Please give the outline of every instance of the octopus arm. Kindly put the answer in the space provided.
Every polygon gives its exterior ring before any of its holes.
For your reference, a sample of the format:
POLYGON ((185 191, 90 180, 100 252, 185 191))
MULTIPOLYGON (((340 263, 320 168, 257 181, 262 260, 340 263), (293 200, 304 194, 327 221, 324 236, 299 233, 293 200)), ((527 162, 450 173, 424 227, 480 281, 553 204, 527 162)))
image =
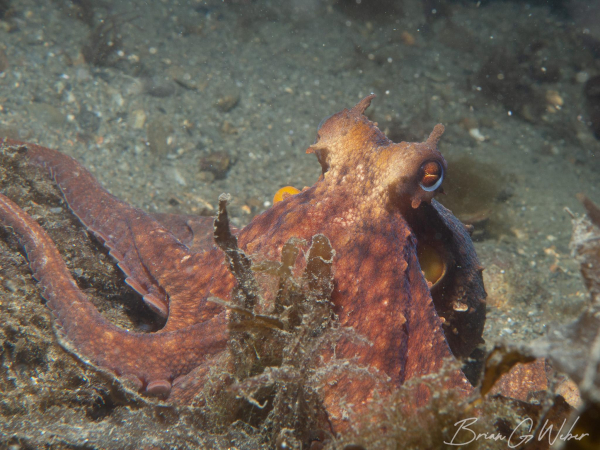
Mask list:
POLYGON ((225 350, 228 336, 226 313, 222 313, 182 330, 150 334, 128 332, 108 322, 96 309, 75 283, 53 242, 43 229, 29 216, 8 198, 0 194, 0 224, 13 229, 25 249, 34 276, 40 284, 42 295, 55 316, 61 332, 80 353, 94 363, 134 380, 138 387, 157 394, 168 394, 174 381, 190 372, 208 358, 216 355, 225 350))
MULTIPOLYGON (((407 269, 409 282, 411 286, 410 305, 408 309, 408 350, 409 356, 406 369, 406 379, 437 372, 442 369, 443 365, 454 358, 442 326, 442 322, 436 310, 426 282, 422 274, 417 258, 416 246, 412 243, 413 249, 406 254, 408 265, 407 269)), ((470 393, 472 387, 461 370, 457 369, 449 372, 446 387, 450 388, 458 388, 470 393)))
MULTIPOLYGON (((45 168, 56 182, 67 204, 80 221, 104 243, 126 276, 126 282, 141 295, 148 306, 163 318, 169 316, 170 304, 169 289, 180 293, 184 287, 159 281, 160 274, 156 274, 155 257, 171 253, 177 253, 181 255, 173 264, 178 262, 187 263, 194 252, 178 240, 178 236, 187 241, 190 246, 206 247, 206 226, 211 219, 176 219, 169 215, 160 215, 156 218, 120 200, 105 190, 89 171, 72 158, 57 151, 39 146, 6 139, 0 141, 0 147, 19 147, 26 150, 26 154, 32 164, 45 168), (138 236, 151 229, 154 236, 161 236, 155 243, 152 239, 141 240, 138 236), (174 228, 176 236, 169 230, 174 228)), ((169 267, 173 271, 178 271, 176 267, 169 267)))
POLYGON ((47 170, 59 187, 67 204, 80 221, 104 243, 126 276, 126 282, 142 296, 147 305, 161 316, 166 317, 168 313, 168 298, 165 292, 149 274, 134 247, 132 232, 122 218, 145 213, 128 205, 105 190, 89 171, 72 158, 54 150, 39 146, 6 139, 0 142, 1 148, 18 147, 25 150, 30 162, 47 170))

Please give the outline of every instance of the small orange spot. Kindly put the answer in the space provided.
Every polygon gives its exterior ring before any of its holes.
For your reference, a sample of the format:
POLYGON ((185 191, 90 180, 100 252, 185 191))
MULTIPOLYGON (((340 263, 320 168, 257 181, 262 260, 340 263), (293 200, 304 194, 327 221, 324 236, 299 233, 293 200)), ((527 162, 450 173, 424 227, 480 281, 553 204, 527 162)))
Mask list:
POLYGON ((96 143, 97 145, 101 145, 104 141, 104 138, 102 136, 98 136, 96 139, 96 143))
POLYGON ((291 186, 287 186, 278 190, 275 195, 272 203, 276 203, 282 201, 288 197, 297 194, 301 191, 291 186))

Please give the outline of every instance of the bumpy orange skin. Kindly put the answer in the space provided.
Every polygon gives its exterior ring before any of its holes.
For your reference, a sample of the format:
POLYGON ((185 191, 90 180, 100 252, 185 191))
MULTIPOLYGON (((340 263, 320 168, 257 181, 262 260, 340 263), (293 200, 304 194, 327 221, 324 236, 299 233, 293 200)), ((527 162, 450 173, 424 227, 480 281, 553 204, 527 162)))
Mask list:
MULTIPOLYGON (((372 100, 371 95, 350 110, 344 110, 328 119, 318 132, 318 140, 306 153, 315 153, 323 169, 323 175, 315 185, 275 205, 243 229, 239 236, 240 245, 250 254, 268 259, 276 259, 282 246, 292 236, 308 239, 316 233, 322 233, 329 238, 334 249, 335 289, 332 296, 341 324, 353 328, 371 342, 367 346, 347 341, 339 342, 335 350, 336 359, 353 358, 359 363, 378 370, 389 378, 388 384, 378 384, 371 379, 332 379, 326 394, 327 408, 334 421, 340 424, 343 415, 342 400, 360 410, 360 405, 368 403, 375 389, 386 390, 400 385, 410 378, 438 371, 452 354, 444 331, 457 326, 468 339, 454 339, 453 351, 460 357, 468 356, 480 342, 485 316, 485 298, 479 265, 466 229, 439 204, 430 205, 435 192, 420 188, 420 169, 424 162, 435 161, 445 170, 446 163, 436 146, 444 128, 438 125, 425 143, 393 143, 362 114, 372 100), (450 242, 437 244, 458 251, 459 255, 446 258, 455 280, 461 280, 466 308, 461 317, 449 317, 458 313, 450 305, 457 296, 440 296, 440 309, 445 314, 443 326, 417 258, 418 233, 427 241, 436 230, 427 229, 437 221, 450 242)), ((456 371, 447 385, 470 391, 470 384, 460 371, 456 371)), ((447 293, 456 288, 446 284, 447 293)))
MULTIPOLYGON (((306 153, 315 153, 324 173, 312 187, 285 197, 238 232, 239 246, 256 261, 280 260, 282 247, 292 236, 310 241, 318 232, 327 236, 336 252, 333 302, 342 326, 351 327, 368 340, 367 344, 344 338, 332 349, 325 349, 323 358, 352 359, 379 377, 356 377, 340 372, 328 376, 323 400, 336 430, 347 427, 342 404, 353 404, 357 413, 371 400, 375 390, 385 393, 414 377, 438 371, 447 358, 468 356, 480 344, 485 318, 485 297, 479 264, 469 237, 461 223, 433 199, 438 178, 442 178, 447 164, 436 147, 444 127, 437 125, 425 143, 393 143, 363 114, 374 96, 368 96, 351 109, 332 115, 318 131, 318 140, 306 153), (419 241, 439 252, 446 265, 443 279, 430 289, 422 273, 417 256, 419 241)), ((104 319, 75 285, 54 246, 42 229, 16 205, 0 194, 0 222, 12 228, 27 249, 32 269, 68 340, 94 363, 135 381, 141 389, 180 402, 188 402, 199 389, 211 364, 227 362, 227 311, 206 299, 211 296, 228 298, 235 283, 222 254, 211 240, 212 221, 189 216, 152 215, 130 206, 106 192, 87 170, 67 155, 39 146, 3 140, 0 147, 22 146, 32 163, 47 168, 63 191, 67 203, 84 224, 106 244, 127 276, 127 281, 157 313, 169 318, 163 330, 152 334, 134 333, 118 328, 104 319)), ((469 392, 472 387, 459 369, 448 377, 447 387, 456 387, 469 392)), ((420 401, 425 401, 429 393, 423 390, 420 401)))

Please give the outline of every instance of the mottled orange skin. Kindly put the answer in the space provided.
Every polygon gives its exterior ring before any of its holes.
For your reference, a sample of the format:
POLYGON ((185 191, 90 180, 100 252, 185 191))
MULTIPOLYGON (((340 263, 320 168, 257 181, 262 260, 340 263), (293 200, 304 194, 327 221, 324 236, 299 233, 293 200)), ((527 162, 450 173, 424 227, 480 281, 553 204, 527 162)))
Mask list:
MULTIPOLYGON (((371 347, 342 340, 336 347, 336 358, 358 358, 357 362, 377 369, 389 377, 387 388, 396 386, 413 377, 438 371, 452 353, 446 340, 443 327, 417 259, 417 239, 405 217, 424 202, 430 202, 435 193, 420 189, 419 169, 424 162, 436 161, 445 169, 446 163, 436 146, 444 127, 438 126, 425 143, 392 143, 362 114, 373 97, 368 97, 352 109, 343 111, 329 118, 319 130, 317 142, 307 149, 307 153, 316 153, 323 168, 323 175, 315 185, 275 205, 243 229, 239 236, 239 244, 256 258, 277 259, 282 245, 293 236, 309 240, 317 232, 327 236, 336 252, 334 263, 335 287, 332 298, 342 325, 352 327, 371 342, 371 347)), ((342 418, 341 399, 356 406, 369 401, 375 382, 368 380, 334 380, 333 387, 326 390, 326 401, 329 413, 342 418)), ((464 312, 483 327, 484 294, 478 264, 473 264, 471 276, 480 289, 474 294, 472 312, 464 312)), ((458 370, 448 385, 470 391, 470 384, 458 370)), ((467 356, 481 340, 481 327, 478 335, 459 356, 467 356)), ((473 249, 466 244, 463 250, 474 254, 473 249)))
MULTIPOLYGON (((370 378, 352 379, 347 375, 331 375, 323 399, 333 424, 340 429, 344 427, 342 403, 353 404, 356 412, 370 400, 375 389, 387 391, 414 377, 438 371, 447 358, 468 356, 481 341, 485 312, 485 298, 479 265, 465 227, 433 199, 435 192, 421 188, 422 164, 435 161, 443 173, 447 165, 436 146, 444 128, 439 124, 425 143, 392 143, 363 114, 374 96, 369 96, 350 110, 344 110, 328 119, 319 130, 317 142, 306 151, 316 154, 324 172, 315 185, 288 197, 257 217, 238 233, 239 246, 256 261, 280 259, 283 244, 294 236, 309 241, 318 232, 327 236, 336 252, 333 302, 342 326, 352 327, 370 342, 367 346, 345 338, 323 353, 324 359, 354 358, 355 363, 379 372, 379 383, 370 378), (446 262, 446 277, 431 290, 422 274, 417 257, 417 246, 420 239, 438 250, 446 262)), ((68 341, 94 363, 134 381, 142 391, 167 396, 171 401, 188 402, 197 393, 211 364, 228 362, 228 311, 206 299, 213 295, 227 300, 235 284, 222 253, 212 242, 212 220, 190 216, 152 215, 132 207, 106 192, 87 170, 70 157, 44 147, 3 140, 0 148, 22 145, 32 163, 47 168, 60 187, 69 206, 82 222, 105 243, 127 276, 127 282, 140 293, 151 308, 168 319, 164 328, 155 334, 134 333, 116 327, 104 319, 75 284, 50 239, 40 227, 16 205, 0 194, 0 222, 14 230, 27 250, 32 269, 68 341)), ((468 392, 472 387, 459 369, 448 378, 448 387, 458 387, 468 392)))

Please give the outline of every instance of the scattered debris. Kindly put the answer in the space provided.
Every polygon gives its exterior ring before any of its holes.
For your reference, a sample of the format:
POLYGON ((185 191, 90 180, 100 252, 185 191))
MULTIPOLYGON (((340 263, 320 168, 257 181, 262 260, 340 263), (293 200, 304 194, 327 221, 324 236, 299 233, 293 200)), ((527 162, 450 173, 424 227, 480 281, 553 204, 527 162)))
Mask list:
POLYGON ((81 48, 81 52, 85 61, 92 66, 112 66, 121 58, 116 54, 122 45, 121 28, 124 23, 129 22, 136 19, 138 17, 119 17, 110 15, 95 25, 91 30, 86 41, 81 48))
POLYGON ((238 89, 232 86, 224 89, 220 94, 215 104, 216 108, 223 112, 228 112, 234 108, 239 102, 240 98, 240 94, 238 89))
POLYGON ((211 173, 214 177, 214 179, 224 179, 233 162, 231 157, 225 150, 219 150, 210 153, 206 156, 200 159, 200 170, 211 173))

